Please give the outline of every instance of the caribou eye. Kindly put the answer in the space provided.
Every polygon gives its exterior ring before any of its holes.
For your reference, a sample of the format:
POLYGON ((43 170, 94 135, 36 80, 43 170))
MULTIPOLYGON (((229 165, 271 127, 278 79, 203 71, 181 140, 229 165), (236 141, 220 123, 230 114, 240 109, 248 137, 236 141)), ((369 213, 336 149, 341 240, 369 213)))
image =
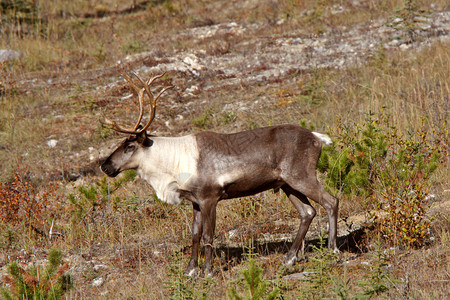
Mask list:
POLYGON ((132 144, 128 145, 127 145, 124 151, 126 153, 131 152, 135 150, 136 146, 132 144))

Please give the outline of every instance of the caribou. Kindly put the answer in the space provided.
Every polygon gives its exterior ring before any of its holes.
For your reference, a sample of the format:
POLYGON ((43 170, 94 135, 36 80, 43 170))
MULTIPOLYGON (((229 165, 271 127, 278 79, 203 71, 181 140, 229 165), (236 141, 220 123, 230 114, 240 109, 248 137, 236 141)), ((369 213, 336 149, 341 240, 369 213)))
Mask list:
POLYGON ((185 272, 189 277, 198 273, 198 255, 201 239, 203 239, 205 257, 203 271, 206 276, 212 276, 212 247, 216 222, 216 206, 222 200, 248 196, 270 189, 281 189, 296 208, 301 217, 300 226, 285 259, 285 265, 291 265, 298 261, 298 253, 308 229, 317 212, 308 199, 318 202, 327 211, 329 224, 328 247, 335 252, 339 251, 336 244, 338 207, 338 199, 329 194, 318 181, 316 170, 322 147, 333 143, 328 135, 312 131, 296 125, 280 125, 227 134, 203 131, 180 137, 161 137, 148 134, 147 130, 155 117, 156 105, 160 96, 173 86, 164 87, 155 98, 150 89, 150 85, 165 74, 157 75, 146 81, 133 72, 134 80, 127 74, 122 75, 137 94, 140 108, 138 119, 134 127, 124 127, 105 117, 100 122, 118 132, 128 135, 113 153, 102 162, 101 169, 107 176, 114 177, 125 170, 132 169, 136 170, 138 175, 150 184, 159 199, 170 204, 178 204, 184 199, 192 203, 193 211, 192 242, 192 254, 185 272), (150 117, 145 126, 141 125, 144 109, 144 99, 145 93, 150 100, 150 117), (136 79, 140 84, 135 84, 136 79))

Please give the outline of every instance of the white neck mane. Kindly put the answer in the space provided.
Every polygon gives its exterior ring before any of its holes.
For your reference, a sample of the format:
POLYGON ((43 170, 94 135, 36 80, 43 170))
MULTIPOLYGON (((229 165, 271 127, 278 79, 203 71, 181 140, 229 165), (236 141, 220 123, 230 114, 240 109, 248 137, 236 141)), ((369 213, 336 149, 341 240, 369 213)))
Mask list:
POLYGON ((199 153, 195 137, 191 135, 181 137, 152 137, 153 144, 143 152, 139 158, 141 162, 137 170, 138 174, 151 185, 159 199, 170 204, 179 204, 181 200, 177 191, 178 188, 182 188, 193 178, 197 177, 197 168, 199 153))

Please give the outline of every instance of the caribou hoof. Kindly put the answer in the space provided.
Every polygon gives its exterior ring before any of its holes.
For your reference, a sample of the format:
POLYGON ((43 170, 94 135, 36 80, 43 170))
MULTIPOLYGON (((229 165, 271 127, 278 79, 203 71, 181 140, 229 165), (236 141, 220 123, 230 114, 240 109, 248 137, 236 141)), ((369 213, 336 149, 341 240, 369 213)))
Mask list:
POLYGON ((299 259, 295 256, 294 256, 290 258, 286 258, 284 265, 290 267, 288 266, 293 266, 298 260, 299 259))
POLYGON ((213 272, 212 271, 208 271, 204 273, 205 278, 208 279, 212 279, 213 277, 213 272))
POLYGON ((204 277, 208 279, 214 278, 213 277, 213 275, 214 273, 212 269, 204 269, 204 277))
POLYGON ((332 250, 334 254, 338 254, 342 252, 336 247, 334 248, 329 248, 334 250, 332 250))
POLYGON ((198 269, 196 268, 188 268, 187 270, 186 268, 185 275, 189 277, 194 278, 198 276, 198 269))

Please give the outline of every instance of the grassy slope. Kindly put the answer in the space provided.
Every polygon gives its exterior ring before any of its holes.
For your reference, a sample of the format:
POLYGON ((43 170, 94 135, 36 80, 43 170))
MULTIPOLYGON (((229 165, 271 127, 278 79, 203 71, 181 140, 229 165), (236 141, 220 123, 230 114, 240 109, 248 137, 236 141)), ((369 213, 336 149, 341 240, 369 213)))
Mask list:
MULTIPOLYGON (((2 182, 8 182, 18 169, 42 190, 46 189, 49 180, 58 184, 48 212, 56 218, 57 230, 64 232, 66 238, 50 243, 61 247, 67 255, 77 288, 70 294, 74 298, 94 297, 105 291, 109 297, 165 298, 169 290, 153 288, 169 280, 167 269, 170 254, 182 245, 189 245, 190 206, 169 207, 153 201, 146 185, 139 181, 125 184, 102 206, 88 218, 74 221, 73 213, 76 209, 68 200, 68 194, 73 193, 81 199, 80 193, 66 180, 68 174, 88 171, 90 175, 84 177, 82 183, 88 186, 101 180, 94 162, 89 162, 89 146, 95 151, 112 138, 98 123, 101 112, 106 110, 119 120, 130 116, 125 105, 118 101, 126 89, 125 84, 114 84, 108 89, 98 88, 116 82, 115 63, 129 54, 152 51, 160 57, 170 53, 213 45, 209 51, 221 55, 223 44, 209 40, 200 45, 184 38, 174 39, 168 38, 190 27, 234 21, 249 24, 262 24, 262 28, 254 32, 256 37, 286 36, 291 32, 301 35, 319 34, 330 29, 342 30, 370 19, 389 18, 402 1, 382 1, 351 8, 348 13, 324 17, 323 12, 334 3, 324 0, 320 6, 313 1, 304 1, 298 6, 295 1, 281 1, 276 7, 267 0, 257 7, 222 1, 205 2, 195 1, 151 1, 129 14, 127 10, 133 1, 101 1, 94 7, 87 1, 59 1, 56 6, 49 1, 40 1, 41 15, 47 19, 47 26, 29 29, 30 33, 21 38, 15 33, 1 39, 0 48, 18 49, 23 55, 22 60, 1 66, 1 83, 5 90, 0 101, 0 161, 2 182), (92 279, 107 276, 107 280, 102 287, 91 287, 92 279), (108 270, 94 271, 93 264, 107 264, 108 270), (55 149, 46 145, 51 138, 59 141, 55 149), (105 18, 91 18, 106 12, 105 18), (120 201, 112 205, 117 196, 120 201)), ((450 52, 448 43, 435 43, 418 51, 411 49, 405 52, 381 51, 362 65, 336 70, 310 70, 289 80, 242 87, 226 87, 200 92, 193 99, 198 102, 192 115, 183 112, 184 98, 168 97, 177 104, 160 110, 155 125, 159 133, 178 135, 200 129, 192 125, 205 117, 204 105, 198 104, 206 98, 212 120, 201 126, 218 131, 229 131, 285 122, 298 123, 301 118, 325 131, 339 119, 349 126, 364 119, 364 113, 385 107, 403 132, 414 129, 425 116, 438 125, 448 114, 450 52), (269 100, 262 107, 250 113, 223 113, 220 109, 224 104, 251 103, 260 98, 269 100), (164 120, 182 113, 185 119, 171 127, 164 126, 164 120), (317 91, 316 98, 305 97, 305 80, 317 91)), ((415 250, 396 250, 389 254, 392 273, 396 279, 410 278, 408 288, 401 284, 383 297, 397 297, 401 292, 412 298, 439 298, 446 295, 445 283, 448 279, 448 214, 444 211, 435 218, 433 229, 434 242, 426 248, 415 250)), ((238 227, 249 228, 257 224, 292 220, 296 214, 290 204, 280 195, 269 192, 257 197, 265 205, 254 207, 250 198, 243 201, 234 200, 221 204, 218 214, 217 240, 226 240, 227 232, 238 227)), ((35 254, 41 260, 51 244, 25 226, 2 224, 2 266, 10 259, 24 256, 25 261, 35 254)), ((218 279, 207 288, 198 284, 197 288, 207 290, 209 297, 224 297, 232 279, 240 276, 240 261, 217 258, 215 264, 219 270, 218 279)), ((433 184, 438 200, 448 199, 449 167, 444 166, 436 172, 433 184)), ((273 279, 281 268, 282 253, 272 253, 257 260, 265 268, 265 278, 273 279)), ((348 268, 352 290, 362 289, 355 283, 363 276, 361 261, 372 261, 370 254, 359 254, 348 268)), ((227 55, 245 50, 246 41, 255 37, 229 37, 227 55)), ((358 199, 342 198, 341 217, 359 211, 361 206, 352 204, 358 199)), ((286 296, 294 298, 304 293, 305 286, 301 283, 287 283, 286 296)), ((194 81, 188 75, 171 73, 172 82, 185 88, 194 81)), ((243 243, 251 236, 258 236, 261 232, 250 230, 239 235, 238 240, 243 243)), ((215 79, 205 75, 193 83, 203 85, 214 83, 215 79)), ((433 1, 435 10, 450 10, 445 1, 433 1)), ((48 215, 44 215, 36 225, 49 229, 48 215)), ((138 60, 127 67, 131 69, 150 62, 138 60)), ((263 229, 284 232, 295 228, 275 228, 263 229)), ((338 265, 333 271, 341 275, 344 266, 338 265)), ((431 1, 423 1, 423 7, 429 9, 431 1)), ((291 273, 305 267, 299 264, 291 273)), ((183 256, 185 265, 189 248, 183 256)))

